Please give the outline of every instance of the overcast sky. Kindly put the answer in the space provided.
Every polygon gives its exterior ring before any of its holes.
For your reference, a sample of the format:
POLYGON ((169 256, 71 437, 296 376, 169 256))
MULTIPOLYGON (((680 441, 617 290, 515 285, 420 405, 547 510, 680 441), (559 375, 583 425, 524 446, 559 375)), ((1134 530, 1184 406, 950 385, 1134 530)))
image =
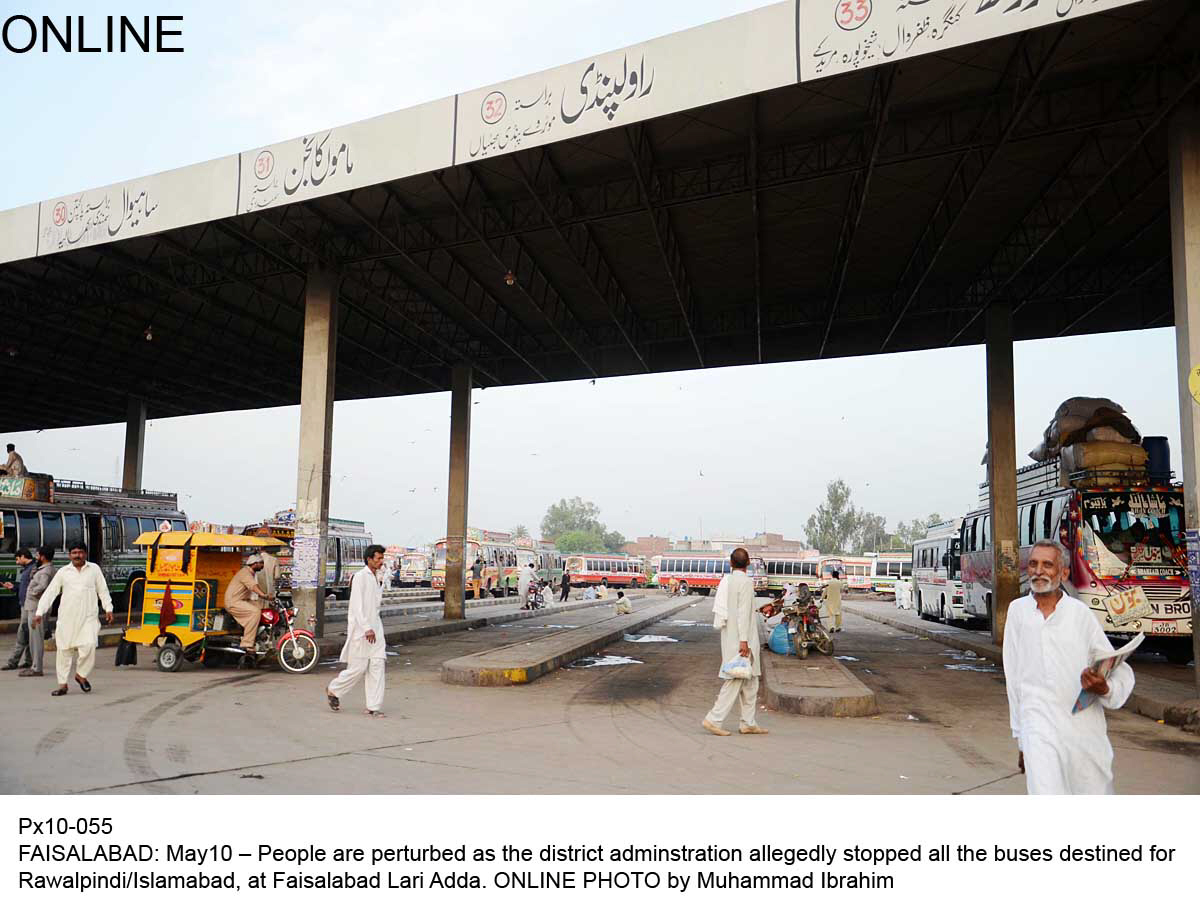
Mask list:
MULTIPOLYGON (((986 433, 982 347, 475 391, 470 524, 499 530, 523 523, 535 533, 548 504, 575 494, 599 504, 605 524, 629 535, 713 536, 750 534, 764 527, 797 538, 830 478, 845 478, 857 504, 885 516, 890 524, 931 513, 962 514, 976 499, 986 433), (712 425, 694 431, 698 404, 709 412, 712 425)), ((702 0, 658 5, 641 0, 370 2, 259 4, 213 1, 173 4, 73 2, 37 3, 38 12, 89 16, 184 13, 186 54, 158 56, 0 55, 0 83, 6 84, 0 166, 17 176, 0 180, 0 209, 235 152, 535 71, 764 5, 753 0, 702 0)), ((439 395, 340 403, 336 405, 331 514, 365 520, 377 538, 389 543, 423 543, 445 531, 449 396, 439 395)), ((242 525, 294 504, 298 407, 153 421, 147 431, 144 486, 177 492, 190 517, 242 525)), ((1108 396, 1124 405, 1142 433, 1168 435, 1178 471, 1178 406, 1173 329, 1023 343, 1015 348, 1018 452, 1032 449, 1059 401, 1074 394, 1108 396)), ((119 483, 123 428, 116 425, 10 435, 32 469, 105 484, 119 483)))

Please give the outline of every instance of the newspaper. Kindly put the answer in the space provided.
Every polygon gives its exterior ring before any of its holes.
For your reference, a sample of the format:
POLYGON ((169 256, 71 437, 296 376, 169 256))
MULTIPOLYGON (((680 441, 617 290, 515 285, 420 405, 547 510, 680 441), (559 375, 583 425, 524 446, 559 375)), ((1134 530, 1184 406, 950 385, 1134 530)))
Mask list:
MULTIPOLYGON (((1140 633, 1118 650, 1113 650, 1094 659, 1090 667, 1091 671, 1106 678, 1117 666, 1126 661, 1144 640, 1145 635, 1140 633)), ((1081 689, 1072 709, 1072 713, 1077 713, 1089 707, 1098 699, 1098 695, 1081 689)))

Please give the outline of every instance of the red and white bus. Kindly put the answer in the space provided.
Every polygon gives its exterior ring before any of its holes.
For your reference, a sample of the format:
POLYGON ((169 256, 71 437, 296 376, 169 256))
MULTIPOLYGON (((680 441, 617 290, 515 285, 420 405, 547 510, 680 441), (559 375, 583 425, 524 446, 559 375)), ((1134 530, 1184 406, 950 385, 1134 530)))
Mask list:
MULTIPOLYGON (((731 571, 729 554, 679 553, 662 555, 658 571, 658 586, 670 589, 676 585, 683 591, 699 590, 708 593, 715 591, 723 575, 731 571)), ((756 594, 769 592, 768 579, 763 558, 751 557, 748 573, 752 578, 756 594)))
POLYGON ((837 556, 826 556, 821 558, 821 576, 824 583, 830 581, 835 570, 839 573, 840 578, 849 590, 870 591, 872 586, 871 576, 873 559, 865 557, 837 556))
POLYGON ((639 558, 616 554, 577 554, 567 556, 565 560, 565 570, 569 577, 571 586, 582 587, 590 584, 598 585, 604 582, 610 587, 641 587, 645 585, 648 577, 645 571, 643 561, 639 558))
MULTIPOLYGON (((1146 649, 1161 652, 1172 662, 1184 663, 1192 658, 1191 588, 1187 572, 1183 492, 1179 486, 1138 484, 1097 487, 1058 487, 1057 471, 1043 476, 1041 470, 1057 469, 1054 461, 1018 469, 1018 512, 1019 556, 1022 594, 1029 589, 1025 571, 1031 546, 1039 539, 1058 540, 1066 550, 1071 570, 1062 588, 1091 608, 1107 634, 1125 638, 1144 632, 1146 649)), ((988 508, 982 508, 963 518, 960 536, 962 581, 967 611, 978 618, 989 618, 992 598, 993 555, 988 508)))

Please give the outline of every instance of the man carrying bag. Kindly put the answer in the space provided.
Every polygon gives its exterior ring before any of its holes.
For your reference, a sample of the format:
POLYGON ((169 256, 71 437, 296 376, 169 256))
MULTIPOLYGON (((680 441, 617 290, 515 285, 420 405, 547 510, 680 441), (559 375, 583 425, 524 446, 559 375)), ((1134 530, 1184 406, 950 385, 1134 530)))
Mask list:
POLYGON ((718 673, 723 683, 715 703, 702 722, 704 729, 717 736, 727 736, 731 733, 723 728, 724 721, 732 711, 735 702, 740 698, 741 718, 739 734, 768 734, 767 730, 756 725, 756 716, 759 687, 761 642, 758 626, 753 583, 746 571, 750 562, 748 552, 742 548, 736 548, 731 555, 731 572, 722 578, 714 604, 714 627, 721 630, 722 666, 718 673), (746 674, 744 665, 727 669, 727 665, 737 661, 738 657, 749 659, 749 677, 736 677, 746 674))

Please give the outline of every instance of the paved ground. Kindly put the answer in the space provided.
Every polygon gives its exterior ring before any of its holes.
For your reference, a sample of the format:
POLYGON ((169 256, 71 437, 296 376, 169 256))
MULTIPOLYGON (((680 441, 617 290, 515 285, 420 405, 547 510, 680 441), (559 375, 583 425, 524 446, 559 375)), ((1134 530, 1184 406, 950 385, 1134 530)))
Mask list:
MULTIPOLYGON (((643 633, 674 637, 676 642, 618 643, 606 652, 639 660, 642 664, 564 669, 523 687, 477 688, 443 684, 439 671, 442 660, 588 621, 608 611, 581 610, 523 622, 430 638, 394 648, 388 662, 387 720, 373 721, 359 714, 356 697, 336 716, 323 705, 323 687, 335 668, 305 677, 187 667, 177 674, 159 674, 146 659, 136 669, 113 669, 113 650, 102 650, 92 694, 51 698, 52 679, 0 678, 0 705, 11 711, 0 739, 0 790, 7 792, 109 791, 172 794, 254 792, 677 793, 744 793, 747 772, 762 793, 846 792, 865 793, 1020 793, 1025 785, 1014 769, 1003 684, 994 666, 951 657, 943 646, 849 616, 836 650, 861 679, 879 692, 880 716, 861 719, 815 719, 763 711, 759 721, 773 731, 768 737, 711 737, 698 726, 715 693, 719 650, 706 599, 643 633)), ((1200 792, 1200 739, 1127 712, 1110 715, 1121 792, 1200 792)))

